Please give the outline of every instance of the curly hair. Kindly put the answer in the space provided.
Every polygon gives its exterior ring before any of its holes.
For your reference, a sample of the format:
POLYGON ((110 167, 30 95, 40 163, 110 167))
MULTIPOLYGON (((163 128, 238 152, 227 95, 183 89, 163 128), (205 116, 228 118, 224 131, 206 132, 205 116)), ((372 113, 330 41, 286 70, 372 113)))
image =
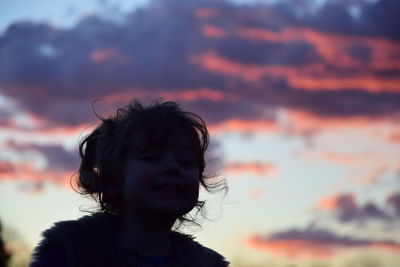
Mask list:
MULTIPOLYGON (((196 114, 181 110, 176 102, 157 102, 145 107, 135 99, 124 108, 119 108, 114 116, 103 118, 95 114, 101 121, 100 125, 96 128, 80 142, 79 149, 81 160, 77 182, 79 193, 92 196, 99 204, 98 212, 111 214, 119 216, 123 214, 122 201, 122 177, 121 172, 123 159, 129 151, 128 149, 138 134, 145 134, 148 141, 144 144, 149 146, 166 142, 169 137, 177 131, 182 131, 188 138, 195 155, 199 168, 199 184, 209 192, 215 192, 227 188, 225 180, 215 181, 203 173, 206 165, 205 158, 205 153, 209 144, 209 135, 204 121, 196 114)), ((197 211, 194 216, 187 214, 178 217, 178 227, 187 222, 199 225, 196 221, 197 214, 205 216, 204 207, 205 201, 197 200, 195 207, 197 211)))

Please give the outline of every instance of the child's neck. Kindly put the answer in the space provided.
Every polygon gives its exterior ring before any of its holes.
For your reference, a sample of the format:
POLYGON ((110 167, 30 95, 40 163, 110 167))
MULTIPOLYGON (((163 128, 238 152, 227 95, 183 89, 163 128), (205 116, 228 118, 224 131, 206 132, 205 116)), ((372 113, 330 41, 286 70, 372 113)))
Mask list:
POLYGON ((175 220, 173 219, 157 218, 154 216, 150 218, 142 216, 125 216, 125 217, 117 231, 117 246, 124 248, 134 249, 139 253, 145 256, 162 257, 169 255, 170 242, 169 239, 171 228, 175 220))

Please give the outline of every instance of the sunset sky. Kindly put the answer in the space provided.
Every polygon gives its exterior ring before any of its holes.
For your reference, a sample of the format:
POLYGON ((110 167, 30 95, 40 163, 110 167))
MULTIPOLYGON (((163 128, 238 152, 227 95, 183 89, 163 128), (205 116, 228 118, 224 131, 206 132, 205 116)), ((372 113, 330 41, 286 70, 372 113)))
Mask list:
POLYGON ((70 186, 70 179, 79 166, 78 143, 98 122, 91 105, 99 114, 106 117, 135 97, 149 104, 154 99, 175 100, 185 109, 199 114, 209 127, 212 142, 207 173, 228 180, 228 194, 201 194, 208 202, 208 217, 212 220, 203 222, 203 229, 189 228, 184 230, 198 237, 200 242, 222 253, 236 266, 255 264, 320 261, 344 263, 348 260, 365 260, 365 255, 373 255, 384 266, 395 266, 400 263, 400 31, 400 0, 285 0, 279 1, 211 0, 97 1, 1 0, 0 9, 0 219, 4 225, 14 229, 28 246, 34 247, 40 238, 40 233, 57 221, 81 217, 94 204, 75 193, 70 186))

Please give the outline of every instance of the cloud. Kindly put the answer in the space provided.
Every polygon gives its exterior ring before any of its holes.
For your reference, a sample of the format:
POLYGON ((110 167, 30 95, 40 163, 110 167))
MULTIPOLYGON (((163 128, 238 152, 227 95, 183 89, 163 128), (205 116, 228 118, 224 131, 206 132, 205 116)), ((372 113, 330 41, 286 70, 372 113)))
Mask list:
POLYGON ((217 101, 230 100, 232 101, 237 100, 237 96, 235 94, 222 92, 214 89, 205 88, 181 90, 177 91, 153 90, 156 92, 150 92, 143 89, 136 89, 132 88, 129 92, 123 93, 113 93, 104 97, 104 100, 112 102, 126 102, 126 99, 132 99, 136 97, 151 97, 155 95, 159 96, 160 98, 164 98, 173 100, 178 101, 184 101, 188 102, 198 100, 205 100, 219 102, 217 101))
MULTIPOLYGON (((233 120, 261 122, 265 119, 259 107, 273 111, 283 108, 290 111, 304 111, 318 117, 342 118, 356 116, 367 117, 392 116, 398 112, 400 100, 399 76, 400 70, 400 50, 397 41, 399 34, 397 28, 390 24, 391 16, 382 14, 395 14, 399 7, 394 1, 384 0, 374 3, 356 2, 361 12, 357 20, 346 11, 350 6, 342 2, 332 2, 315 12, 303 7, 303 15, 299 16, 300 5, 290 8, 293 2, 288 1, 275 4, 261 4, 244 7, 225 1, 188 1, 183 4, 175 0, 162 1, 154 1, 147 6, 127 14, 120 22, 111 21, 96 15, 86 17, 70 29, 57 28, 44 23, 18 22, 10 25, 0 38, 0 85, 3 94, 17 101, 19 108, 44 120, 50 125, 57 126, 64 125, 75 126, 89 123, 95 119, 90 109, 92 101, 99 98, 124 99, 119 96, 175 99, 185 104, 188 108, 203 112, 211 124, 223 124, 233 120), (393 8, 385 11, 386 4, 393 8)), ((268 122, 273 122, 275 118, 269 118, 268 122)))
POLYGON ((37 146, 35 147, 31 146, 30 148, 36 149, 42 153, 46 159, 47 163, 47 169, 55 171, 73 171, 78 169, 78 158, 79 158, 77 150, 75 150, 72 152, 68 152, 63 148, 59 146, 53 145, 55 146, 51 146, 37 146))
MULTIPOLYGON (((334 195, 323 198, 316 203, 313 210, 320 211, 329 211, 333 215, 335 219, 343 223, 354 223, 360 226, 364 225, 372 220, 386 222, 392 222, 399 219, 399 217, 388 209, 388 207, 380 207, 372 202, 368 202, 363 205, 360 205, 357 203, 353 194, 337 194, 339 195, 334 195)), ((392 197, 388 197, 388 201, 391 205, 395 204, 396 194, 393 194, 393 200, 389 200, 392 197)))
POLYGON ((55 171, 70 171, 78 169, 78 159, 79 157, 77 149, 75 149, 72 151, 67 151, 60 145, 44 145, 28 144, 24 144, 11 142, 7 145, 18 153, 22 154, 28 151, 34 151, 39 153, 45 158, 46 162, 46 168, 55 171))
POLYGON ((78 154, 77 150, 70 152, 66 151, 61 145, 42 145, 25 143, 18 143, 11 140, 2 146, 2 160, 0 164, 0 180, 16 180, 20 181, 20 189, 26 192, 41 192, 43 188, 43 183, 47 181, 52 182, 61 186, 68 188, 70 187, 70 179, 74 173, 78 170, 78 154))
POLYGON ((331 162, 334 163, 345 164, 354 165, 358 165, 364 161, 368 160, 368 159, 367 155, 363 155, 359 156, 357 155, 352 155, 336 153, 331 151, 327 151, 325 152, 324 152, 322 157, 326 160, 331 162))
POLYGON ((265 132, 276 132, 278 129, 278 125, 273 121, 267 119, 263 120, 255 120, 235 119, 230 119, 223 122, 213 125, 209 128, 212 133, 225 132, 239 132, 244 133, 265 132))
POLYGON ((214 26, 212 25, 206 24, 202 26, 202 33, 206 36, 210 38, 222 38, 226 36, 226 32, 224 30, 214 26))
MULTIPOLYGON (((61 147, 65 139, 75 136, 96 119, 91 108, 93 99, 104 99, 104 104, 94 106, 100 114, 123 104, 133 98, 146 99, 161 98, 180 102, 184 108, 199 114, 205 119, 212 134, 223 132, 283 132, 310 136, 320 131, 353 127, 365 129, 372 125, 396 124, 400 105, 400 52, 398 29, 391 24, 391 14, 396 14, 400 6, 394 1, 382 0, 375 3, 351 2, 361 11, 357 19, 348 12, 350 5, 342 1, 329 3, 314 11, 311 5, 285 1, 275 4, 260 3, 256 6, 239 6, 227 1, 186 1, 154 1, 147 6, 126 14, 118 23, 95 14, 82 18, 73 28, 65 29, 44 23, 24 22, 12 23, 0 37, 0 104, 5 102, 14 104, 0 107, 1 135, 12 142, 11 148, 22 153, 27 150, 33 151, 47 164, 48 172, 69 172, 76 169, 77 159, 61 147), (31 143, 40 142, 37 146, 23 143, 29 137, 31 143), (280 121, 279 114, 286 116, 286 122, 280 121)), ((262 163, 227 163, 227 172, 238 173, 249 172, 266 178, 277 169, 262 163)), ((322 157, 329 162, 351 165, 363 164, 366 158, 329 152, 322 157)), ((380 174, 365 177, 365 182, 374 182, 380 174)), ((393 141, 398 139, 394 133, 387 138, 393 141)), ((3 165, 4 172, 12 173, 3 165)))
POLYGON ((249 238, 248 243, 250 246, 256 249, 260 249, 275 255, 291 258, 302 258, 306 257, 317 258, 328 258, 345 251, 350 248, 372 248, 376 249, 396 252, 400 252, 400 243, 388 240, 359 239, 346 236, 340 236, 328 230, 312 228, 307 228, 302 230, 293 229, 277 232, 267 235, 256 235, 249 238))
POLYGON ((378 36, 398 40, 400 36, 400 31, 395 25, 396 12, 400 9, 399 1, 393 0, 382 0, 378 1, 355 1, 353 6, 359 9, 359 16, 354 19, 348 11, 351 5, 346 4, 346 1, 329 1, 318 13, 313 16, 308 17, 304 19, 305 23, 309 25, 315 25, 314 27, 322 31, 337 32, 344 33, 348 35, 357 35, 374 37, 378 36))
MULTIPOLYGON (((366 110, 364 111, 369 113, 368 116, 362 115, 354 110, 343 111, 342 117, 332 115, 334 112, 328 102, 324 103, 328 103, 325 107, 321 107, 320 110, 323 113, 317 114, 304 110, 287 110, 283 112, 285 119, 284 130, 289 134, 296 134, 300 135, 305 134, 312 134, 324 131, 328 132, 341 131, 348 129, 352 129, 360 131, 368 132, 377 127, 384 129, 390 129, 390 133, 394 132, 391 128, 397 124, 397 119, 396 115, 392 116, 386 115, 379 116, 378 111, 374 114, 366 110)), ((333 152, 325 152, 322 156, 325 160, 340 162, 338 161, 350 163, 351 160, 354 164, 358 161, 362 162, 367 159, 362 155, 354 156, 352 160, 349 156, 333 152)), ((371 106, 373 102, 371 98, 371 106)), ((388 139, 386 136, 384 139, 388 139)))
POLYGON ((386 201, 390 208, 391 208, 395 211, 398 216, 400 216, 400 192, 394 192, 390 194, 389 194, 386 201))
POLYGON ((0 164, 0 175, 1 175, 0 177, 9 175, 14 172, 14 168, 13 164, 12 164, 9 162, 5 161, 1 161, 0 164))
POLYGON ((247 241, 249 246, 255 249, 259 249, 278 256, 295 259, 302 258, 330 258, 347 251, 351 248, 370 249, 393 252, 397 253, 400 252, 400 240, 398 235, 394 235, 399 229, 400 215, 399 211, 400 193, 396 191, 389 194, 386 198, 386 205, 378 205, 372 202, 368 202, 361 204, 357 202, 354 195, 349 193, 344 193, 325 197, 318 201, 314 207, 314 217, 305 228, 291 228, 284 230, 274 231, 268 234, 264 234, 256 233, 250 236, 247 241))
POLYGON ((0 180, 13 180, 18 181, 18 185, 21 190, 26 192, 33 193, 41 192, 43 189, 43 183, 50 182, 70 190, 70 182, 71 178, 74 174, 74 172, 69 170, 69 171, 52 170, 51 168, 43 170, 28 161, 20 160, 17 161, 4 161, 1 163, 2 167, 0 174, 0 180), (3 169, 6 165, 9 169, 3 169))
POLYGON ((230 173, 237 175, 240 175, 244 173, 251 173, 256 175, 260 177, 261 178, 271 178, 275 176, 278 170, 278 166, 274 163, 268 162, 269 163, 255 162, 246 162, 248 163, 240 162, 226 162, 223 168, 225 172, 230 173))
POLYGON ((248 195, 249 195, 250 198, 255 200, 259 200, 266 192, 267 191, 266 188, 255 188, 251 190, 250 190, 248 195))

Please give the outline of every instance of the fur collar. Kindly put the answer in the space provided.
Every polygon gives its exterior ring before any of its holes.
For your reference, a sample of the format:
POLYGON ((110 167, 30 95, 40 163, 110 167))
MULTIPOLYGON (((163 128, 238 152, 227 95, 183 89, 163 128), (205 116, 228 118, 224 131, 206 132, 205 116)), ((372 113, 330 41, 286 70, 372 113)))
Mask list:
MULTIPOLYGON (((43 233, 43 239, 34 251, 32 264, 41 258, 54 248, 61 247, 64 249, 68 262, 68 266, 80 267, 97 266, 95 267, 126 266, 152 266, 138 260, 135 264, 127 264, 123 262, 115 247, 114 242, 115 217, 110 215, 102 214, 88 215, 77 220, 69 221, 62 221, 57 223, 51 228, 47 230, 43 233)), ((173 264, 161 266, 176 267, 180 266, 185 267, 193 266, 194 267, 212 266, 219 267, 228 266, 228 262, 218 253, 194 241, 192 236, 173 231, 171 234, 171 238, 176 250, 176 259, 173 264)))

